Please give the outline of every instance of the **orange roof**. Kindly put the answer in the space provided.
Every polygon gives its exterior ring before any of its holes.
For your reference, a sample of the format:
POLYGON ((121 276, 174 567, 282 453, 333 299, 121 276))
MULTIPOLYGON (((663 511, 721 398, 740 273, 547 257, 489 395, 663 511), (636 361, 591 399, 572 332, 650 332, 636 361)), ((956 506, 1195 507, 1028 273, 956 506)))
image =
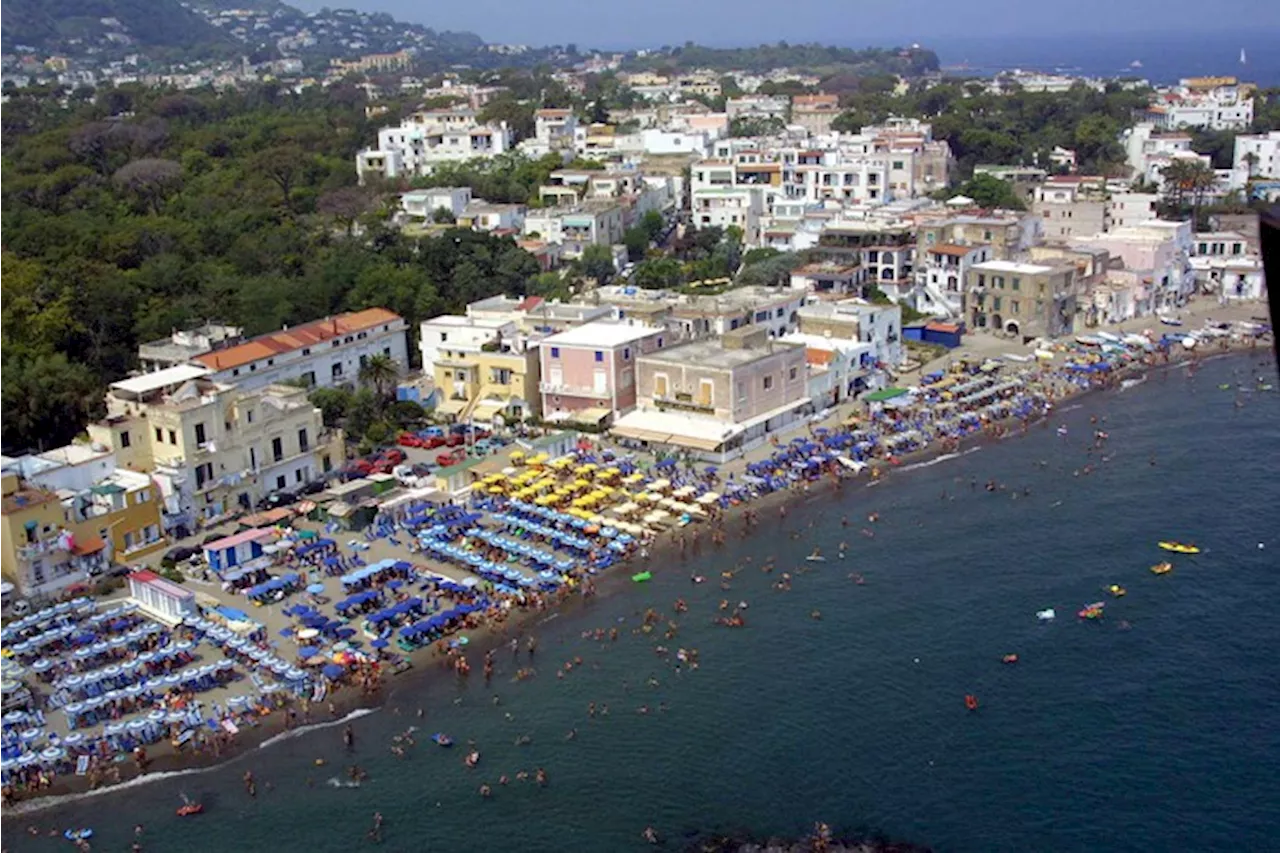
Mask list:
POLYGON ((233 369, 266 358, 272 357, 366 330, 402 319, 398 314, 382 308, 369 308, 361 311, 339 315, 260 336, 239 345, 198 356, 193 360, 215 371, 233 369))
POLYGON ((829 350, 819 349, 810 347, 806 349, 806 360, 809 365, 825 365, 830 363, 833 359, 833 352, 829 350))
POLYGON ((571 115, 572 111, 568 109, 559 109, 546 108, 536 110, 535 115, 543 117, 566 117, 571 115))
POLYGON ((815 94, 813 95, 798 95, 793 98, 793 107, 804 107, 808 106, 829 107, 838 105, 839 99, 837 95, 821 94, 815 94))
POLYGON ((964 257, 975 248, 956 244, 942 243, 928 248, 927 252, 943 255, 959 257, 964 257))
POLYGON ((955 333, 960 331, 959 326, 955 324, 936 322, 931 322, 926 324, 925 329, 947 333, 955 333))
POLYGON ((73 552, 77 555, 83 556, 101 551, 105 548, 105 542, 101 537, 95 534, 90 534, 88 536, 77 538, 73 546, 73 552))

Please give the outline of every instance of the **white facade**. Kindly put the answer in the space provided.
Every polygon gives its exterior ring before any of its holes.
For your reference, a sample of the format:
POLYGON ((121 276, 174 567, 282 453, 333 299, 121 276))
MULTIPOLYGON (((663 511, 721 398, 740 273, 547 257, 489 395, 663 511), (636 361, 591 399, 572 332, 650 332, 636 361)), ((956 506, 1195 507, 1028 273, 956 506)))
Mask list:
POLYGON ((915 306, 917 310, 943 318, 964 316, 965 283, 968 278, 968 271, 975 265, 993 259, 990 246, 980 244, 969 246, 953 244, 942 244, 923 248, 917 247, 915 270, 917 288, 915 306))
POLYGON ((1110 228, 1121 228, 1157 218, 1157 206, 1161 199, 1160 195, 1152 193, 1130 193, 1111 194, 1108 200, 1109 206, 1110 228))
POLYGON ((402 193, 400 197, 401 208, 407 216, 417 219, 430 220, 437 210, 444 209, 449 211, 456 219, 472 201, 472 193, 470 187, 437 187, 439 188, 420 189, 402 193))
POLYGON ((423 321, 420 325, 419 347, 421 352, 423 373, 432 374, 435 362, 442 349, 459 352, 479 352, 484 345, 494 343, 504 337, 513 337, 516 333, 516 325, 513 321, 454 315, 442 315, 423 321))
POLYGON ((371 173, 389 179, 430 174, 436 164, 492 157, 513 150, 514 135, 504 122, 494 125, 479 123, 475 111, 468 109, 442 109, 417 112, 399 126, 383 128, 379 131, 376 148, 363 150, 357 156, 357 171, 361 182, 371 173))
POLYGON ((659 129, 647 129, 640 132, 641 146, 644 153, 654 155, 687 154, 701 157, 706 156, 710 143, 710 135, 704 131, 671 131, 659 129))
POLYGON ((255 338, 242 344, 199 356, 192 361, 210 371, 209 378, 217 382, 234 385, 243 390, 261 389, 271 384, 299 380, 318 387, 328 387, 357 382, 360 367, 374 355, 387 355, 404 370, 408 365, 406 325, 402 317, 384 309, 376 308, 328 318, 255 338))
POLYGON ((1261 178, 1280 178, 1280 131, 1272 131, 1266 134, 1236 136, 1233 162, 1235 171, 1244 175, 1246 180, 1250 177, 1261 178))

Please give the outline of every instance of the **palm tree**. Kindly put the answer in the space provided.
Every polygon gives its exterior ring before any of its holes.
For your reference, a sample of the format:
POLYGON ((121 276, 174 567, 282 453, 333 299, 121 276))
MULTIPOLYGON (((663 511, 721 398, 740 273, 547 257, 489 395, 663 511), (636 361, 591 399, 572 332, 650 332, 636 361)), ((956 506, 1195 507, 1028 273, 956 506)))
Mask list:
POLYGON ((372 386, 379 399, 380 403, 389 399, 391 395, 391 390, 398 379, 400 374, 399 364, 390 356, 385 354, 378 354, 370 357, 361 365, 358 376, 361 383, 372 386))
POLYGON ((1248 151, 1243 155, 1242 159, 1247 169, 1247 179, 1251 181, 1254 176, 1254 172, 1260 160, 1259 155, 1252 151, 1248 151))

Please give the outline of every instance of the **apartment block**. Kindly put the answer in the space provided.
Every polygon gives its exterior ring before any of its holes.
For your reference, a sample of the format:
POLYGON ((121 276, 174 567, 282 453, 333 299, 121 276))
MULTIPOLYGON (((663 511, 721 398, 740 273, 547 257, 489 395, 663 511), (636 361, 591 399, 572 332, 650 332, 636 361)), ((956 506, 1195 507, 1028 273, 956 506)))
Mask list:
POLYGON ((839 98, 835 95, 821 93, 810 95, 797 95, 792 98, 790 124, 802 126, 811 134, 824 134, 831 131, 833 122, 840 114, 839 98))
POLYGON ((443 108, 416 112, 398 126, 379 130, 377 148, 361 150, 356 157, 357 174, 362 184, 370 176, 392 179, 429 175, 437 164, 493 157, 510 151, 514 144, 514 132, 503 122, 494 125, 479 123, 477 111, 469 108, 443 108))
POLYGON ((498 336, 476 348, 456 348, 449 342, 442 343, 433 363, 435 382, 442 395, 435 412, 462 422, 499 423, 541 415, 540 368, 537 345, 518 335, 507 336, 499 332, 498 336))
POLYGON ((221 383, 229 383, 247 391, 290 380, 301 380, 309 386, 328 387, 356 383, 361 365, 376 354, 389 357, 404 369, 408 366, 406 324, 400 316, 383 308, 371 308, 361 311, 337 315, 257 337, 238 345, 197 356, 191 363, 207 370, 207 379, 221 383))
POLYGON ((1110 225, 1109 209, 1101 179, 1072 176, 1053 176, 1035 190, 1032 212, 1042 220, 1041 232, 1046 240, 1064 241, 1074 237, 1086 236, 1106 231, 1110 225))
POLYGON ((475 353, 486 347, 496 347, 501 340, 514 338, 517 330, 514 320, 454 315, 442 315, 421 322, 419 332, 419 346, 422 362, 422 369, 425 374, 433 374, 436 359, 443 349, 453 353, 475 353))
POLYGON ((596 321, 548 336, 540 342, 542 410, 546 419, 554 421, 571 420, 595 424, 603 423, 634 408, 636 403, 635 364, 640 355, 661 349, 667 341, 667 334, 663 329, 642 325, 596 321))
POLYGON ((965 284, 970 269, 975 265, 992 260, 991 247, 984 244, 966 245, 942 243, 917 249, 915 272, 917 284, 915 306, 918 311, 946 318, 963 318, 965 314, 965 284))
POLYGON ((1040 337, 1056 337, 1072 332, 1077 311, 1076 270, 1074 264, 1047 265, 994 260, 972 266, 969 272, 967 309, 970 329, 987 329, 1018 336, 1025 341, 1040 337))
POLYGON ((744 327, 717 338, 691 342, 641 356, 638 365, 638 409, 617 419, 612 433, 654 447, 680 448, 713 459, 729 458, 763 442, 768 436, 797 422, 811 402, 807 395, 806 349, 802 345, 773 341, 763 328, 744 327))
POLYGON ((89 426, 90 439, 113 452, 120 468, 152 475, 165 497, 164 525, 194 528, 198 523, 214 521, 232 512, 250 509, 269 494, 289 492, 322 476, 345 461, 341 431, 325 428, 320 411, 308 401, 306 389, 278 384, 251 390, 212 381, 207 374, 192 375, 190 365, 149 374, 113 383, 106 398, 107 417, 89 426))
POLYGON ((902 340, 902 314, 900 305, 878 305, 859 298, 834 302, 810 303, 798 311, 798 331, 804 335, 851 341, 868 345, 874 364, 892 369, 903 363, 905 356, 902 340))

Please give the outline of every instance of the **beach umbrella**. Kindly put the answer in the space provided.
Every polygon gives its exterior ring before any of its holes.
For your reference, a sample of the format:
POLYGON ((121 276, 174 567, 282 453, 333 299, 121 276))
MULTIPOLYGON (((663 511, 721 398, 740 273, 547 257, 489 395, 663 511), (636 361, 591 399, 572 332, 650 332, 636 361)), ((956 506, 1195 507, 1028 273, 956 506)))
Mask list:
POLYGON ((25 753, 17 759, 18 766, 28 766, 37 762, 40 760, 40 756, 35 753, 25 753))
POLYGON ((146 719, 137 719, 130 721, 127 725, 127 729, 131 731, 139 731, 147 728, 149 724, 146 719))
POLYGON ((271 693, 276 692, 282 689, 282 685, 274 682, 269 682, 261 685, 259 689, 261 693, 271 693))
POLYGON ((186 721, 186 714, 179 711, 169 712, 164 721, 170 724, 181 723, 186 721))
POLYGON ((235 666, 231 660, 223 659, 217 662, 216 667, 220 670, 231 669, 235 666))
POLYGON ((316 595, 323 594, 325 591, 325 586, 321 583, 315 583, 307 586, 307 592, 316 595))
POLYGON ((146 719, 151 722, 161 722, 166 718, 166 713, 161 710, 157 709, 151 711, 146 715, 146 719))
POLYGON ((389 647, 389 643, 387 640, 379 638, 372 641, 371 646, 376 649, 381 649, 389 647))
POLYGON ((345 668, 337 664, 326 664, 322 670, 322 674, 327 678, 332 680, 340 677, 346 672, 345 668))
POLYGON ((298 657, 304 660, 317 656, 321 651, 318 647, 308 646, 307 647, 303 647, 298 650, 298 657))

